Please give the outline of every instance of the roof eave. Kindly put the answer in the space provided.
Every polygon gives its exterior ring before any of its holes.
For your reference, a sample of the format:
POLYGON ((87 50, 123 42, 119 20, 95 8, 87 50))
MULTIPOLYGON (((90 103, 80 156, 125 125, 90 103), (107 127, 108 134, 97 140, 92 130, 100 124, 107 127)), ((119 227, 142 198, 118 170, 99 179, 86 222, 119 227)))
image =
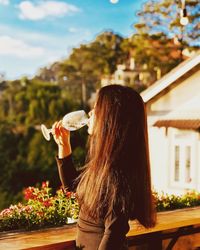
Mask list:
POLYGON ((162 91, 172 84, 174 82, 185 74, 200 63, 200 52, 193 57, 183 62, 176 67, 148 88, 142 92, 141 91, 141 95, 145 103, 147 102, 157 95, 162 91))

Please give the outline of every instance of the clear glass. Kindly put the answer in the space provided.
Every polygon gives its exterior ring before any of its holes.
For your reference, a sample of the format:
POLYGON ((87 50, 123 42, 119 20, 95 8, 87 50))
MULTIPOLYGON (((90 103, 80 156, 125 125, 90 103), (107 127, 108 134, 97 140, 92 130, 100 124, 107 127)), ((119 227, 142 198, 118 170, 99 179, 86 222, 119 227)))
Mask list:
POLYGON ((186 156, 185 161, 186 159, 185 166, 185 181, 186 183, 190 183, 191 181, 191 148, 190 146, 186 146, 185 151, 186 156))
POLYGON ((175 147, 175 170, 174 181, 180 181, 180 148, 177 144, 175 147))
MULTIPOLYGON (((62 126, 68 130, 70 131, 74 131, 79 129, 88 124, 88 121, 89 119, 85 111, 83 110, 77 110, 79 111, 74 111, 67 114, 63 117, 62 122, 62 126)), ((50 134, 52 133, 52 129, 53 128, 49 129, 43 124, 41 124, 41 130, 43 135, 45 139, 49 141, 51 138, 50 134)))

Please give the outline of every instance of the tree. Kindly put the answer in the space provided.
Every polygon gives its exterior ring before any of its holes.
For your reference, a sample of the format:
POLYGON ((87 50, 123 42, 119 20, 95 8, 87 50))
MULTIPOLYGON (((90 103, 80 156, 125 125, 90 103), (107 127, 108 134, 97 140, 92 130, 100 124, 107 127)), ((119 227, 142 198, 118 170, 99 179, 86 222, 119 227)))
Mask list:
POLYGON ((121 36, 110 31, 99 34, 95 39, 95 40, 87 44, 81 44, 80 47, 73 49, 69 57, 62 61, 54 63, 48 68, 41 69, 37 77, 38 79, 47 80, 53 79, 57 79, 56 81, 62 89, 66 89, 73 97, 75 99, 79 100, 79 103, 84 102, 89 96, 90 98, 90 93, 95 91, 99 87, 101 78, 103 75, 107 75, 112 74, 115 70, 117 64, 122 62, 127 55, 126 54, 121 47, 123 40, 121 36))
POLYGON ((35 79, 33 80, 27 80, 26 84, 22 85, 20 81, 14 81, 9 83, 7 87, 2 93, 0 100, 0 118, 12 121, 16 124, 16 126, 24 124, 33 126, 41 123, 45 121, 48 123, 51 123, 56 120, 62 118, 66 113, 78 108, 78 105, 67 92, 61 89, 60 86, 53 83, 43 82, 35 79))
MULTIPOLYGON (((23 84, 19 81, 10 82, 2 92, 0 98, 0 168, 1 172, 0 179, 0 209, 8 206, 22 199, 22 192, 23 188, 31 185, 35 185, 45 180, 49 180, 54 189, 58 188, 60 185, 55 159, 57 149, 53 140, 46 142, 38 128, 41 123, 45 123, 50 127, 54 121, 62 118, 66 113, 80 108, 75 101, 73 101, 68 92, 61 90, 60 86, 50 83, 42 82, 35 79, 33 80, 26 80, 23 84)), ((74 151, 75 161, 77 166, 79 161, 83 163, 85 155, 86 134, 82 132, 72 136, 72 148, 77 147, 79 142, 79 150, 74 151)))
POLYGON ((170 0, 150 0, 143 5, 143 9, 138 13, 139 18, 139 22, 134 26, 139 34, 149 34, 149 35, 162 33, 169 37, 173 38, 182 36, 182 40, 187 44, 191 46, 199 46, 198 39, 200 36, 200 5, 198 0, 186 0, 185 4, 187 10, 189 21, 188 25, 184 27, 180 24, 180 18, 181 0, 172 1, 170 0))
MULTIPOLYGON (((165 34, 155 34, 151 35, 147 34, 134 34, 131 38, 124 40, 123 47, 124 51, 129 51, 130 57, 133 57, 135 61, 135 67, 137 71, 147 73, 149 74, 148 85, 149 85, 176 66, 181 60, 183 60, 179 46, 174 43, 173 39, 168 38, 165 34)), ((139 84, 143 84, 141 79, 139 84)))
MULTIPOLYGON (((142 10, 138 13, 139 19, 138 23, 135 24, 136 32, 132 37, 123 40, 123 48, 125 51, 129 51, 131 57, 135 59, 137 71, 145 71, 149 73, 149 85, 175 67, 182 61, 187 58, 184 54, 184 49, 194 50, 199 46, 198 39, 200 35, 200 29, 197 29, 199 25, 200 7, 197 0, 190 0, 186 1, 186 7, 188 11, 189 23, 187 26, 183 27, 180 23, 180 17, 181 1, 160 0, 150 0, 144 4, 142 10)), ((144 85, 141 80, 140 84, 144 85)))

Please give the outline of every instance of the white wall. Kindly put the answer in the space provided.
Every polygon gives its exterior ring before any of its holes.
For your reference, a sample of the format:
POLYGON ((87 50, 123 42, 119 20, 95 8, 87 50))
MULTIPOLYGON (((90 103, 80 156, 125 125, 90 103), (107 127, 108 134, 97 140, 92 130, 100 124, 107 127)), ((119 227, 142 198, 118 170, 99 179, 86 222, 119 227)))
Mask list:
POLYGON ((197 167, 196 171, 196 175, 198 180, 197 183, 197 188, 196 188, 200 193, 200 132, 198 132, 196 136, 197 140, 196 141, 196 145, 197 149, 196 156, 197 154, 196 161, 197 167))
MULTIPOLYGON (((172 151, 174 150, 173 139, 176 132, 181 134, 183 130, 178 130, 174 128, 168 128, 167 133, 166 132, 166 128, 162 128, 152 127, 155 121, 162 119, 163 115, 166 115, 167 113, 175 110, 182 105, 193 99, 199 93, 200 89, 200 70, 195 71, 191 75, 187 74, 179 83, 173 84, 166 90, 162 92, 162 95, 156 97, 147 102, 148 122, 149 140, 151 163, 152 181, 153 185, 157 191, 163 191, 169 193, 181 194, 185 192, 187 188, 176 185, 172 185, 170 178, 170 174, 174 170, 170 168, 174 164, 173 159, 173 155, 172 151)), ((193 153, 195 173, 194 174, 195 181, 194 185, 189 187, 200 191, 200 133, 196 131, 190 130, 189 132, 188 141, 192 140, 193 148, 194 148, 193 153)))
POLYGON ((167 185, 168 167, 168 156, 167 158, 168 152, 168 139, 165 135, 165 128, 149 127, 148 134, 149 132, 149 140, 150 158, 151 168, 152 184, 153 188, 157 191, 161 191, 166 190, 167 185))
POLYGON ((200 70, 199 70, 192 75, 185 79, 178 85, 177 86, 170 89, 170 91, 164 94, 157 100, 153 101, 150 105, 150 112, 154 111, 171 111, 175 109, 177 107, 192 99, 196 94, 199 94, 200 88, 200 70))
POLYGON ((163 191, 164 193, 175 194, 179 195, 184 193, 190 190, 195 190, 200 191, 200 135, 197 131, 187 130, 181 130, 173 128, 160 128, 149 126, 148 133, 149 131, 149 142, 150 156, 151 166, 152 184, 155 190, 159 192, 163 191), (175 183, 173 180, 174 162, 173 155, 174 145, 176 144, 177 136, 183 138, 177 140, 181 144, 187 144, 192 146, 192 162, 191 162, 193 170, 192 171, 192 182, 188 184, 175 183))

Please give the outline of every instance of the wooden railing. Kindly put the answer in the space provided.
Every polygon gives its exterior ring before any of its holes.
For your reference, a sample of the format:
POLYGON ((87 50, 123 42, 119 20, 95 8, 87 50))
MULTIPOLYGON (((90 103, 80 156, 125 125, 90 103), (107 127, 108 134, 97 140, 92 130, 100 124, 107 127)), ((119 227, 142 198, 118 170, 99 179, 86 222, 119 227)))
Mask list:
MULTIPOLYGON (((163 249, 167 250, 172 249, 180 249, 185 250, 192 249, 200 249, 200 207, 195 208, 184 209, 167 212, 158 213, 158 221, 156 226, 152 229, 146 229, 141 226, 135 221, 130 221, 130 230, 127 235, 129 247, 130 250, 137 248, 138 249, 158 250, 163 249)), ((74 241, 76 233, 76 225, 68 225, 63 227, 47 229, 30 232, 26 232, 0 233, 0 250, 17 250, 21 249, 32 250, 74 250, 74 241)))

